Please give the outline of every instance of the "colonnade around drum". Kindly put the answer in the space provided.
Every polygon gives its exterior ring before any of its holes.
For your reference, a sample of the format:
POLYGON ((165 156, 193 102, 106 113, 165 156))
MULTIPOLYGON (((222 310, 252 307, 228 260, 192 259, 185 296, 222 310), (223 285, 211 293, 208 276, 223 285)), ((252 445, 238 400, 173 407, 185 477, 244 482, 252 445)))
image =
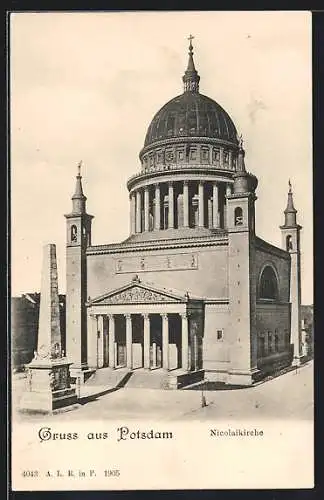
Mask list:
POLYGON ((182 181, 171 181, 154 183, 133 189, 130 194, 130 222, 131 234, 164 229, 172 229, 182 227, 186 228, 193 227, 205 227, 213 229, 226 228, 226 197, 232 193, 232 184, 226 182, 201 180, 197 181, 184 180, 182 181))

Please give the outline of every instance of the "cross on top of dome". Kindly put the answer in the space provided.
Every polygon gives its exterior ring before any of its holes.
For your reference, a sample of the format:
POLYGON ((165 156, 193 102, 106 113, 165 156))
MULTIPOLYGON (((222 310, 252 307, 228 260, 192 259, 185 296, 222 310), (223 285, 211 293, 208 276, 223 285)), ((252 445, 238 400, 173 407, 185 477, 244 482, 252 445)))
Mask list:
POLYGON ((193 48, 192 41, 194 38, 194 36, 190 34, 188 38, 189 42, 189 56, 187 68, 183 77, 184 88, 184 92, 199 92, 199 85, 200 77, 197 72, 195 68, 193 57, 193 48))

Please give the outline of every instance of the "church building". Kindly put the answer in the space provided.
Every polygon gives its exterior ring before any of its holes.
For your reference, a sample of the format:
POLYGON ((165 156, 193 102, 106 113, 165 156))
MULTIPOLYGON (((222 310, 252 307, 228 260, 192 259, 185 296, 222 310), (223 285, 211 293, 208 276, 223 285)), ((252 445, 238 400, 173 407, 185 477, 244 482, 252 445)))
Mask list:
POLYGON ((126 182, 129 194, 130 226, 129 238, 117 244, 93 244, 91 237, 92 215, 88 214, 79 170, 72 202, 72 212, 66 215, 67 232, 66 261, 66 351, 71 363, 71 375, 85 380, 93 372, 103 370, 107 379, 127 374, 130 380, 141 379, 147 387, 156 386, 157 378, 162 388, 180 388, 204 380, 236 385, 250 385, 267 375, 293 364, 299 365, 303 357, 301 337, 300 226, 297 221, 290 181, 287 204, 281 228, 282 248, 277 247, 256 236, 255 219, 257 177, 246 170, 243 143, 230 116, 219 104, 199 91, 200 78, 194 64, 192 38, 190 37, 188 66, 183 77, 183 93, 170 100, 155 114, 148 128, 143 147, 139 154, 141 168, 126 182))

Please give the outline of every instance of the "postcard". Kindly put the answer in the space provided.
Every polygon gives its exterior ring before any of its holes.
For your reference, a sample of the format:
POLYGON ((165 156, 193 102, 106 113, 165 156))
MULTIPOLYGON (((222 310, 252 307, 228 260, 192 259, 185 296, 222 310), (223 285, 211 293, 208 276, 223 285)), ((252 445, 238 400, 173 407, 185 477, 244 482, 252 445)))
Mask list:
POLYGON ((138 12, 19 12, 10 14, 11 260, 12 486, 15 491, 311 488, 314 484, 313 441, 313 281, 311 13, 290 11, 138 12))

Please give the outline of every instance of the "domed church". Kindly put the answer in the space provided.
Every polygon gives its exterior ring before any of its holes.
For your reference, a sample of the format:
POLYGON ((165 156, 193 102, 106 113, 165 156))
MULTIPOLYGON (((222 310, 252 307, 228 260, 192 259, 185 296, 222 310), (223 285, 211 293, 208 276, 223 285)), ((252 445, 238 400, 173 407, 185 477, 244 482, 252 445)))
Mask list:
POLYGON ((120 243, 94 245, 91 240, 91 224, 93 216, 88 214, 79 168, 72 203, 72 212, 66 215, 67 231, 66 261, 67 265, 66 298, 66 352, 72 363, 71 376, 84 382, 93 372, 100 373, 107 384, 124 380, 133 387, 181 388, 204 380, 240 386, 250 385, 265 376, 293 364, 299 365, 303 358, 300 317, 301 286, 300 281, 300 226, 297 222, 290 182, 287 203, 282 227, 282 249, 256 237, 255 210, 257 178, 246 170, 243 143, 230 116, 216 101, 199 92, 200 77, 194 64, 192 39, 190 35, 188 66, 183 77, 183 93, 167 102, 154 116, 148 128, 143 147, 139 154, 141 168, 127 182, 130 204, 130 236, 120 243))

